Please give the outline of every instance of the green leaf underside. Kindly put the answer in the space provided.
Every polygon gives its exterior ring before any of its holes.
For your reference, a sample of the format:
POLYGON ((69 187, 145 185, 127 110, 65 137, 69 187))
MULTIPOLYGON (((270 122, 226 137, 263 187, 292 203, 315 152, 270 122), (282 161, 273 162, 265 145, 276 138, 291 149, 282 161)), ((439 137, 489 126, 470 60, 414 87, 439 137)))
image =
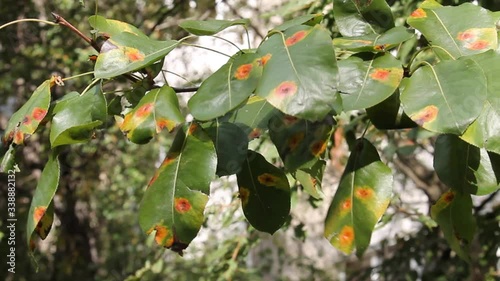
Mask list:
POLYGON ((358 256, 362 255, 369 245, 372 232, 375 225, 385 211, 389 204, 393 185, 393 179, 390 168, 381 162, 375 147, 365 139, 358 139, 350 156, 345 170, 341 178, 338 189, 329 208, 325 223, 325 228, 324 235, 330 242, 334 246, 345 253, 349 254, 355 249, 358 256))
POLYGON ((82 96, 73 94, 72 97, 59 101, 54 108, 53 113, 56 113, 52 119, 50 135, 51 146, 54 147, 61 145, 86 142, 90 139, 94 129, 104 123, 107 117, 107 105, 100 84, 92 88, 82 96))
POLYGON ((366 109, 367 114, 371 121, 379 130, 396 129, 412 128, 417 126, 403 111, 401 105, 400 98, 400 94, 398 90, 388 98, 374 106, 366 109))
POLYGON ((128 139, 137 144, 143 144, 149 142, 156 134, 161 132, 165 128, 170 132, 177 126, 184 121, 184 117, 180 111, 178 99, 176 94, 173 89, 168 86, 164 86, 152 90, 142 97, 138 104, 129 112, 125 116, 120 128, 126 135, 128 139))
POLYGON ((440 135, 436 141, 435 147, 434 168, 441 181, 454 190, 464 193, 468 193, 476 195, 484 195, 494 192, 500 188, 499 181, 496 177, 490 158, 486 150, 478 148, 465 142, 455 135, 440 135))
POLYGON ((338 62, 340 77, 339 90, 342 94, 343 106, 344 110, 352 110, 361 109, 373 106, 381 102, 393 94, 399 85, 403 77, 403 71, 400 60, 395 59, 390 53, 384 54, 363 54, 351 56, 347 59, 338 62))
POLYGON ((380 34, 394 27, 394 20, 391 10, 386 1, 382 0, 364 0, 356 1, 352 0, 348 1, 338 0, 333 0, 333 10, 335 21, 341 34, 346 37, 359 36, 375 33, 376 34, 380 34))
POLYGON ((103 43, 100 53, 97 59, 94 70, 94 77, 104 79, 114 77, 143 68, 152 64, 161 59, 165 56, 177 46, 179 42, 174 40, 158 41, 140 36, 127 32, 120 32, 103 43))
POLYGON ((305 167, 300 169, 296 171, 295 177, 300 183, 308 194, 317 199, 323 198, 323 193, 321 189, 323 174, 327 163, 323 160, 318 160, 310 167, 305 167))
POLYGON ((51 211, 49 207, 57 189, 59 183, 60 173, 60 165, 55 152, 53 152, 50 156, 42 172, 36 188, 33 197, 28 214, 27 223, 27 242, 30 246, 30 241, 34 232, 39 234, 41 238, 45 238, 50 230, 52 224, 53 210, 51 211))
POLYGON ((209 120, 221 116, 234 109, 248 98, 255 89, 262 72, 262 66, 260 62, 260 57, 254 53, 240 53, 235 56, 226 64, 203 82, 197 92, 189 101, 188 105, 193 116, 199 120, 209 120))
POLYGON ((171 147, 165 159, 151 180, 142 200, 139 211, 139 222, 143 230, 148 234, 154 232, 156 243, 181 254, 182 252, 196 236, 204 220, 203 212, 208 199, 209 187, 216 170, 217 162, 216 152, 213 143, 199 125, 193 123, 189 126, 179 130, 171 147))
POLYGON ((446 53, 436 47, 435 52, 443 59, 449 59, 450 55, 456 59, 460 57, 484 52, 490 49, 496 49, 498 44, 497 33, 495 25, 496 21, 489 11, 476 5, 470 3, 466 3, 459 6, 453 7, 442 7, 420 8, 413 12, 407 21, 409 25, 419 30, 432 45, 438 46, 446 50, 446 53))
POLYGON ((238 19, 236 20, 206 20, 202 21, 198 20, 186 20, 180 23, 179 26, 188 32, 192 34, 200 36, 207 35, 213 35, 231 26, 240 25, 246 26, 250 23, 248 19, 238 19))
POLYGON ((262 43, 257 52, 261 57, 265 58, 263 73, 256 90, 257 95, 264 98, 275 107, 286 114, 313 121, 323 119, 332 109, 332 104, 334 103, 337 84, 338 70, 336 64, 335 54, 329 34, 323 27, 317 25, 313 28, 306 26, 295 26, 282 33, 275 33, 262 43))
POLYGON ((478 118, 470 125, 462 136, 462 139, 474 145, 494 152, 500 155, 500 81, 498 78, 498 73, 500 73, 500 55, 492 50, 484 53, 468 57, 477 63, 481 70, 481 73, 485 75, 487 84, 487 96, 480 114, 478 118))
POLYGON ((270 121, 269 126, 269 132, 271 139, 275 145, 282 160, 283 160, 285 167, 288 171, 294 171, 302 167, 312 161, 324 156, 329 138, 332 131, 333 120, 328 117, 321 121, 313 122, 282 114, 274 116, 270 121))
POLYGON ((348 50, 359 52, 384 52, 392 48, 397 46, 401 43, 410 39, 414 36, 415 33, 404 27, 398 26, 400 27, 395 27, 380 35, 378 34, 370 34, 362 36, 333 38, 333 43, 335 47, 348 50))
POLYGON ((237 180, 239 188, 239 198, 241 199, 243 211, 245 216, 252 226, 258 230, 272 234, 280 228, 284 223, 289 215, 290 209, 290 189, 287 177, 281 170, 266 161, 264 157, 258 153, 249 150, 247 159, 243 166, 242 170, 237 174, 237 180))
POLYGON ((468 252, 469 245, 474 235, 476 227, 476 223, 471 210, 473 206, 472 204, 471 195, 453 191, 449 191, 442 195, 438 201, 431 208, 431 216, 438 224, 443 232, 445 238, 453 251, 454 251, 463 259, 469 261, 470 259, 468 252))
POLYGON ((303 25, 314 26, 322 21, 323 17, 323 14, 319 13, 320 14, 309 14, 296 17, 288 21, 287 21, 280 25, 272 29, 275 31, 283 31, 292 27, 299 25, 303 25))
POLYGON ((467 128, 479 115, 483 107, 487 94, 486 79, 481 69, 476 62, 470 59, 463 59, 452 61, 443 61, 434 66, 427 65, 416 70, 412 77, 406 80, 406 85, 401 95, 401 102, 405 111, 415 123, 430 131, 441 133, 449 133, 461 135, 467 128))
POLYGON ((219 123, 217 120, 217 123, 205 129, 205 130, 212 140, 215 145, 218 160, 217 167, 217 176, 225 176, 235 174, 241 171, 242 166, 247 157, 248 144, 249 140, 247 134, 238 126, 234 124, 226 122, 219 123))
POLYGON ((45 117, 48 111, 51 99, 50 89, 54 79, 50 79, 43 82, 33 93, 26 103, 17 111, 13 114, 8 123, 3 139, 4 143, 8 143, 23 144, 24 140, 35 132, 41 122, 45 117))
POLYGON ((148 38, 144 33, 134 26, 130 24, 116 20, 111 19, 107 19, 101 16, 95 15, 89 17, 88 21, 91 26, 99 32, 104 34, 108 37, 112 37, 117 35, 123 32, 127 32, 131 33, 140 37, 148 38))

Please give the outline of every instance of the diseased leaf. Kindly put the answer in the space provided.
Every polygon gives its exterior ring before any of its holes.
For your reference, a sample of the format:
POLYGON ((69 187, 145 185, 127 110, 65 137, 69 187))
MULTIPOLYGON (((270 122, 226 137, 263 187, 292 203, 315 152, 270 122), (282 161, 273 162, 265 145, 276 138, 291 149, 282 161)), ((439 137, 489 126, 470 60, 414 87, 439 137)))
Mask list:
POLYGON ((452 135, 440 135, 436 141, 435 147, 434 166, 436 172, 442 182, 449 186, 452 190, 456 190, 463 193, 467 193, 477 195, 484 195, 494 192, 500 188, 489 155, 485 149, 480 149, 461 140, 458 136, 452 135))
POLYGON ((340 77, 339 90, 342 94, 343 106, 343 110, 352 110, 361 109, 373 106, 381 102, 393 94, 398 87, 403 77, 403 69, 400 61, 395 59, 390 53, 384 54, 363 54, 351 56, 347 59, 338 62, 340 77))
POLYGON ((395 90, 397 91, 388 98, 372 107, 367 108, 366 111, 368 116, 377 129, 382 130, 393 129, 397 129, 412 128, 417 126, 406 114, 403 110, 401 106, 400 98, 400 94, 399 90, 395 90))
POLYGON ((114 77, 143 68, 152 64, 161 59, 165 56, 177 46, 179 42, 174 40, 158 41, 147 38, 128 32, 122 32, 113 36, 104 42, 102 46, 94 68, 94 77, 103 79, 114 77))
POLYGON ((452 250, 456 252, 458 256, 467 261, 470 261, 470 258, 468 249, 474 235, 476 227, 476 223, 473 215, 472 214, 472 201, 470 195, 454 191, 448 191, 442 195, 438 201, 431 208, 431 217, 437 222, 441 229, 452 250))
MULTIPOLYGON (((11 144, 7 147, 9 148, 1 147, 3 155, 0 158, 0 173, 8 173, 9 170, 13 170, 15 166, 15 149, 13 144, 11 144)), ((2 145, 1 143, 0 146, 2 145)))
POLYGON ((156 243, 182 255, 182 252, 196 236, 204 220, 203 212, 208 199, 209 187, 216 170, 217 162, 216 152, 213 143, 199 125, 193 123, 189 126, 179 130, 172 145, 165 159, 151 180, 142 200, 139 212, 139 222, 143 231, 150 235, 154 230, 156 243))
POLYGON ((367 248, 369 244, 374 226, 381 217, 389 205, 393 183, 393 179, 390 168, 381 162, 378 154, 374 146, 367 139, 358 139, 355 144, 350 156, 344 172, 340 180, 339 186, 331 204, 325 222, 325 226, 324 235, 330 242, 334 246, 343 252, 349 255, 355 248, 357 256, 361 256, 367 248))
POLYGON ((249 150, 247 159, 241 171, 237 174, 237 178, 239 189, 239 198, 241 199, 243 211, 246 217, 252 226, 258 230, 272 234, 280 228, 284 223, 289 215, 290 209, 290 187, 286 175, 279 169, 266 161, 264 157, 258 153, 249 150))
POLYGON ((135 108, 126 114, 120 128, 127 136, 128 139, 135 143, 142 144, 149 142, 154 135, 159 133, 165 128, 170 132, 178 125, 184 121, 184 117, 180 111, 177 97, 173 89, 168 86, 154 89, 147 93, 140 101, 135 108))
POLYGON ((321 186, 323 178, 323 174, 327 163, 323 160, 318 160, 310 167, 305 167, 300 169, 296 171, 295 177, 301 184, 306 192, 313 197, 319 199, 323 197, 323 193, 321 189, 321 186))
POLYGON ((143 38, 149 39, 144 33, 134 26, 130 24, 120 21, 111 19, 107 19, 98 15, 94 15, 89 17, 88 21, 91 26, 99 32, 104 34, 108 37, 116 36, 122 32, 128 32, 143 38))
POLYGON ((25 139, 33 134, 36 130, 41 122, 45 117, 48 111, 51 99, 50 89, 55 83, 55 76, 52 79, 44 81, 34 92, 28 100, 20 109, 13 114, 8 123, 3 140, 4 144, 9 144, 12 142, 15 144, 23 144, 25 139))
POLYGON ((405 111, 415 123, 430 131, 441 133, 449 133, 461 135, 467 128, 479 115, 482 109, 487 96, 487 84, 486 79, 477 63, 470 59, 463 59, 452 61, 443 61, 434 66, 427 65, 420 68, 415 71, 411 78, 407 79, 405 87, 401 94, 401 102, 405 111))
POLYGON ((386 1, 382 0, 362 0, 356 1, 352 0, 348 1, 338 0, 333 0, 333 10, 335 21, 341 34, 346 37, 359 36, 375 33, 376 34, 380 34, 387 30, 394 27, 394 19, 390 8, 386 1))
POLYGON ((352 51, 361 52, 384 52, 388 50, 397 46, 403 42, 408 40, 414 37, 414 32, 402 26, 397 26, 380 35, 378 34, 368 34, 363 36, 347 37, 339 37, 333 39, 333 43, 335 47, 352 51))
POLYGON ((103 124, 107 117, 107 109, 106 100, 102 92, 101 86, 97 85, 92 88, 83 95, 67 94, 73 97, 59 101, 54 108, 53 113, 55 114, 52 119, 52 123, 50 133, 50 138, 51 146, 54 147, 61 145, 86 142, 90 139, 95 128, 103 124))
POLYGON ((332 106, 335 101, 335 94, 337 86, 338 72, 336 64, 335 54, 328 31, 317 24, 315 27, 297 26, 288 29, 283 33, 276 33, 263 42, 257 52, 261 57, 266 58, 262 75, 256 90, 257 95, 264 98, 272 105, 286 114, 313 121, 321 120, 332 110, 332 106))
POLYGON ((231 26, 240 25, 246 26, 250 23, 248 19, 238 19, 236 20, 203 20, 205 21, 197 20, 187 20, 180 22, 179 26, 188 32, 192 34, 200 36, 207 35, 213 35, 231 26))
POLYGON ((60 173, 60 165, 55 152, 53 152, 50 156, 43 170, 36 188, 33 197, 28 214, 27 225, 27 242, 29 247, 33 232, 38 233, 43 240, 46 237, 51 227, 53 216, 53 210, 51 211, 49 207, 51 204, 59 183, 60 173))
POLYGON ((194 96, 189 101, 188 105, 194 117, 199 120, 210 120, 223 115, 232 110, 242 103, 252 94, 256 87, 259 79, 262 73, 262 67, 263 63, 266 58, 260 57, 254 53, 238 54, 226 64, 204 81, 194 96))

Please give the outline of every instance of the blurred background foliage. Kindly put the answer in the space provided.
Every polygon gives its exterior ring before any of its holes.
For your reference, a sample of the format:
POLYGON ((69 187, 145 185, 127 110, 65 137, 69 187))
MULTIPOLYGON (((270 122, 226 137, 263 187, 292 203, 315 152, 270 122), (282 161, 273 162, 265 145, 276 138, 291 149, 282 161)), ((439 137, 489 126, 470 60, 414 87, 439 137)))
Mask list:
MULTIPOLYGON (((393 218, 399 216, 417 223, 419 227, 413 232, 391 235, 373 247, 361 260, 342 256, 329 246, 316 252, 334 252, 335 259, 318 257, 313 260, 302 247, 292 256, 284 239, 298 245, 309 239, 323 239, 310 236, 307 220, 294 213, 284 229, 273 238, 255 231, 243 220, 233 180, 225 179, 214 185, 213 190, 231 195, 212 204, 206 209, 207 219, 202 233, 183 258, 157 247, 140 229, 137 220, 137 212, 144 188, 153 174, 154 167, 170 144, 170 136, 162 135, 148 145, 140 146, 127 142, 115 126, 110 119, 106 133, 98 132, 90 144, 72 146, 61 153, 62 178, 55 200, 56 219, 50 235, 30 258, 25 242, 25 222, 33 190, 46 160, 48 131, 42 131, 32 137, 27 144, 16 156, 21 172, 16 175, 17 197, 16 275, 7 274, 5 261, 0 263, 0 280, 178 280, 486 280, 494 280, 499 277, 498 252, 500 237, 499 221, 500 205, 495 194, 476 204, 475 211, 479 227, 473 247, 474 262, 468 265, 453 254, 427 214, 415 212, 410 205, 403 204, 397 196, 380 224, 381 228, 393 218)), ((53 73, 66 77, 92 70, 93 66, 87 57, 95 52, 66 28, 24 23, 0 30, 0 134, 12 112, 24 103, 35 88, 53 73)), ((260 11, 263 1, 221 0, 147 0, 107 0, 98 2, 97 14, 133 24, 156 39, 180 38, 186 35, 177 25, 182 18, 213 18, 222 5, 225 18, 237 18, 249 11, 253 14, 252 25, 254 37, 262 37, 276 18, 289 19, 304 13, 325 12, 325 24, 336 33, 330 0, 310 0, 278 1, 272 10, 260 11)), ((407 153, 432 150, 432 143, 422 131, 412 130, 401 133, 369 132, 368 136, 388 143, 383 148, 384 159, 391 160, 396 153, 403 160, 393 161, 393 167, 400 175, 400 181, 421 179, 425 185, 411 187, 422 190, 424 205, 430 207, 444 187, 436 181, 436 175, 419 160, 407 153), (408 139, 423 141, 417 145, 408 139)), ((4 0, 0 6, 0 24, 23 18, 52 19, 51 12, 57 12, 84 32, 90 32, 87 18, 96 12, 96 4, 90 1, 4 0)), ((329 177, 338 179, 347 156, 346 147, 365 126, 366 117, 354 114, 340 118, 340 127, 332 139, 329 177)), ((419 0, 389 0, 399 25, 404 25, 406 16, 418 6, 419 0)), ((296 185, 293 200, 296 207, 303 203, 313 210, 329 203, 330 197, 325 197, 325 202, 307 196, 296 185)), ((67 81, 67 88, 83 90, 89 81, 84 78, 67 81)), ((500 0, 484 0, 477 3, 494 11, 500 10, 500 0)), ((408 59, 422 41, 414 40, 406 47, 408 59)), ((0 196, 1 224, 6 208, 6 196, 0 196)), ((459 0, 440 1, 444 5, 457 5, 467 1, 459 0)), ((265 157, 278 159, 276 152, 269 147, 265 157)), ((55 88, 55 98, 64 96, 63 88, 55 88)), ((5 240, 1 238, 0 253, 7 253, 5 240)), ((0 237, 5 238, 5 225, 0 225, 0 237)), ((2 185, 0 189, 4 195, 7 188, 2 185)), ((316 226, 323 227, 321 217, 316 226)))

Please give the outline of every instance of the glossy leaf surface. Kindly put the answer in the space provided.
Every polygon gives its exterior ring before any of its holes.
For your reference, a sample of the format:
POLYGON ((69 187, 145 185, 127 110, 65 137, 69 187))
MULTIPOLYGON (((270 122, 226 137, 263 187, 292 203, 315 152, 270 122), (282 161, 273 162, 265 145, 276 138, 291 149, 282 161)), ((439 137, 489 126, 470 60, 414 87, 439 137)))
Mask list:
POLYGON ((473 60, 467 59, 452 61, 444 61, 434 66, 427 65, 420 68, 408 79, 405 87, 401 94, 401 102, 405 111, 415 123, 430 131, 441 133, 449 133, 461 135, 467 128, 479 115, 483 107, 487 94, 486 79, 482 73, 481 69, 473 60))
POLYGON ((500 188, 499 181, 496 177, 490 157, 485 149, 480 149, 461 140, 458 136, 452 135, 440 135, 436 141, 435 147, 434 168, 441 181, 453 189, 463 193, 467 193, 477 195, 484 195, 494 192, 500 188))
POLYGON ((239 188, 239 198, 241 199, 243 211, 246 217, 252 226, 258 230, 272 234, 280 228, 287 219, 290 211, 290 189, 287 177, 282 171, 273 165, 266 161, 264 157, 258 153, 249 150, 247 159, 240 173, 237 174, 237 180, 239 188))
POLYGON ((83 95, 76 94, 71 97, 58 102, 54 108, 53 113, 55 114, 52 119, 52 124, 50 134, 51 147, 55 147, 61 145, 86 142, 91 138, 93 130, 104 123, 107 117, 107 107, 106 100, 103 94, 100 86, 95 86, 83 95))
POLYGON ((340 74, 340 80, 339 89, 342 98, 344 110, 352 110, 361 109, 373 106, 381 102, 393 94, 399 85, 403 77, 403 71, 401 62, 394 58, 390 53, 377 55, 367 54, 356 55, 340 61, 338 63, 340 74))
POLYGON ((399 45, 401 43, 410 39, 414 36, 414 32, 411 31, 404 27, 398 26, 400 27, 395 27, 382 34, 370 34, 362 36, 348 37, 341 37, 333 39, 333 43, 335 47, 352 51, 361 52, 384 52, 399 45))
POLYGON ((381 162, 378 154, 375 148, 370 142, 365 139, 358 139, 355 144, 350 156, 345 170, 340 180, 339 186, 336 192, 327 214, 325 225, 324 235, 330 242, 334 246, 343 252, 349 254, 355 249, 358 256, 362 255, 369 245, 373 228, 385 211, 389 204, 393 185, 393 179, 390 168, 381 162))
POLYGON ((184 121, 184 117, 180 111, 177 97, 173 89, 167 86, 161 88, 153 89, 142 98, 135 108, 126 114, 120 128, 133 143, 143 144, 149 142, 154 135, 161 132, 165 128, 170 132, 178 125, 184 121))
POLYGON ((180 254, 196 236, 204 220, 203 212, 208 199, 209 187, 216 171, 217 159, 215 148, 211 140, 198 124, 193 123, 188 127, 179 130, 173 143, 165 159, 151 180, 142 200, 139 212, 139 222, 143 230, 148 234, 154 232, 156 243, 180 254))
POLYGON ((202 21, 198 20, 186 20, 180 23, 179 26, 188 32, 192 34, 201 36, 204 35, 213 35, 231 26, 240 25, 244 25, 244 26, 248 25, 249 21, 248 19, 238 19, 236 20, 206 20, 202 21))
POLYGON ((453 191, 448 191, 442 195, 438 201, 431 208, 431 216, 439 225, 449 245, 462 259, 469 260, 468 248, 474 236, 476 225, 475 220, 472 214, 472 204, 471 195, 453 191))
POLYGON ((395 129, 412 128, 418 126, 406 115, 401 106, 400 95, 399 91, 396 92, 386 99, 380 103, 372 107, 367 108, 366 111, 371 122, 375 125, 377 129, 383 130, 390 129, 395 129))
POLYGON ((89 16, 88 22, 93 28, 99 32, 104 34, 108 37, 116 36, 122 32, 126 32, 131 33, 140 37, 145 37, 143 38, 148 39, 144 33, 134 26, 130 24, 120 21, 111 19, 107 19, 99 15, 89 16))
POLYGON ((261 57, 265 58, 262 62, 264 66, 263 73, 255 93, 264 98, 271 104, 286 114, 313 121, 323 119, 332 109, 335 98, 338 71, 334 51, 329 34, 323 27, 316 25, 315 27, 297 26, 288 29, 283 33, 276 33, 263 42, 258 51, 261 57))
POLYGON ((333 11, 336 23, 341 34, 346 37, 356 36, 360 36, 374 33, 379 34, 394 27, 394 20, 391 10, 386 1, 382 0, 362 0, 358 1, 350 0, 346 1, 342 0, 333 0, 333 11))
POLYGON ((204 81, 194 96, 189 101, 188 105, 194 117, 199 120, 209 120, 223 115, 235 108, 248 98, 255 89, 262 72, 262 58, 254 53, 246 53, 237 55, 226 64, 204 81))
POLYGON ((279 31, 283 31, 294 26, 301 25, 306 25, 313 26, 320 23, 321 22, 323 18, 323 14, 319 13, 321 14, 310 14, 299 16, 287 21, 280 25, 272 29, 279 31))

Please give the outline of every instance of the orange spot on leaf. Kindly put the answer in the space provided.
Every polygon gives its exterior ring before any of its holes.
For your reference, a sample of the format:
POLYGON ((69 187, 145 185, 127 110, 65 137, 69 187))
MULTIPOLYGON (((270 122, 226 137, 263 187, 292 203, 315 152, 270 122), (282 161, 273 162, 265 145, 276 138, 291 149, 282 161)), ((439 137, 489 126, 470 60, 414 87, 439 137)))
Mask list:
POLYGON ((44 215, 46 211, 46 207, 42 206, 38 206, 40 207, 36 207, 33 214, 33 218, 36 223, 37 223, 41 220, 44 215))
POLYGON ((257 62, 259 65, 260 66, 265 66, 267 62, 271 59, 272 55, 270 54, 266 54, 266 55, 257 60, 257 62))
POLYGON ((188 135, 193 135, 196 130, 197 130, 198 126, 196 123, 191 123, 191 124, 188 129, 188 135))
POLYGON ((241 187, 239 187, 239 194, 238 196, 242 202, 242 205, 245 206, 248 202, 249 197, 250 193, 250 192, 247 188, 241 187))
POLYGON ((176 210, 180 213, 184 213, 188 212, 191 208, 191 205, 188 199, 184 198, 175 198, 174 201, 174 205, 176 210))
POLYGON ((455 196, 454 192, 450 191, 448 192, 443 196, 443 200, 447 203, 451 203, 453 200, 455 196))
POLYGON ((375 80, 382 81, 387 81, 391 73, 391 71, 387 69, 375 69, 370 75, 371 78, 375 80))
POLYGON ((324 153, 325 149, 326 151, 327 144, 326 142, 322 140, 318 140, 311 144, 310 149, 311 153, 315 156, 317 157, 324 153))
POLYGON ((245 64, 238 67, 234 75, 236 79, 240 80, 244 80, 248 78, 252 69, 252 65, 250 64, 245 64))
POLYGON ((339 241, 342 248, 350 248, 351 244, 352 245, 354 238, 354 232, 353 227, 349 226, 344 226, 341 231, 339 235, 339 241))
POLYGON ((427 123, 431 122, 435 120, 438 114, 438 109, 437 107, 433 105, 428 105, 430 106, 427 106, 419 112, 418 112, 411 117, 413 121, 421 126, 425 123, 427 123))
POLYGON ((258 176, 258 181, 262 184, 268 186, 276 186, 279 181, 279 177, 277 177, 273 175, 268 173, 261 174, 263 175, 258 176))
POLYGON ((367 187, 357 187, 355 193, 356 197, 360 199, 367 199, 373 196, 373 191, 371 188, 367 187))
MULTIPOLYGON (((139 108, 137 110, 135 113, 136 116, 141 118, 146 116, 146 115, 150 114, 154 107, 154 104, 152 103, 148 103, 143 105, 139 108)), ((127 118, 126 117, 124 122, 125 123, 127 118)))
POLYGON ((342 210, 344 211, 349 210, 352 206, 352 202, 350 198, 349 198, 345 200, 344 200, 341 205, 342 210))
POLYGON ((306 37, 307 33, 306 31, 298 31, 288 38, 287 38, 285 42, 286 46, 291 46, 297 43, 302 40, 302 39, 306 37))
POLYGON ((280 97, 284 97, 292 95, 296 93, 297 91, 297 86, 295 82, 293 81, 285 81, 278 85, 279 86, 275 88, 273 92, 278 96, 280 97))
POLYGON ((158 245, 161 245, 168 248, 169 247, 173 244, 174 240, 172 236, 170 234, 169 236, 169 231, 166 226, 161 226, 157 225, 154 229, 156 230, 155 236, 155 240, 158 245))
POLYGON ((157 128, 156 128, 158 133, 162 131, 166 127, 169 132, 172 131, 175 127, 175 122, 172 121, 167 119, 158 119, 156 122, 156 124, 157 128))
POLYGON ((475 37, 474 33, 468 30, 467 31, 461 32, 458 33, 457 39, 462 41, 469 40, 475 38, 475 37))
POLYGON ((255 128, 249 133, 248 137, 251 141, 252 139, 260 137, 262 133, 260 128, 255 128))
POLYGON ((417 9, 411 13, 410 17, 415 18, 422 18, 426 17, 426 12, 421 8, 419 8, 417 9))
POLYGON ((295 134, 288 140, 288 146, 292 152, 293 151, 294 151, 302 141, 303 140, 305 135, 304 132, 300 132, 295 134))
POLYGON ((23 144, 24 140, 24 136, 23 132, 19 131, 21 130, 16 129, 15 133, 14 131, 13 142, 16 144, 23 144))
POLYGON ((177 153, 169 153, 164 160, 161 165, 161 167, 164 167, 170 164, 175 161, 175 160, 179 154, 177 153))
POLYGON ((42 108, 37 107, 33 109, 32 115, 35 120, 40 121, 46 116, 47 112, 48 111, 42 108))
POLYGON ((488 41, 484 40, 478 40, 476 41, 471 43, 466 46, 467 49, 474 50, 482 50, 488 48, 490 44, 488 41))
POLYGON ((144 54, 137 49, 133 48, 126 48, 125 53, 125 54, 129 60, 133 62, 136 61, 140 61, 144 60, 145 56, 144 54))
POLYGON ((285 125, 289 126, 297 122, 298 120, 298 118, 290 115, 285 115, 283 121, 285 125))
POLYGON ((151 179, 148 184, 148 188, 149 187, 155 182, 159 175, 159 174, 157 171, 155 174, 151 179))

